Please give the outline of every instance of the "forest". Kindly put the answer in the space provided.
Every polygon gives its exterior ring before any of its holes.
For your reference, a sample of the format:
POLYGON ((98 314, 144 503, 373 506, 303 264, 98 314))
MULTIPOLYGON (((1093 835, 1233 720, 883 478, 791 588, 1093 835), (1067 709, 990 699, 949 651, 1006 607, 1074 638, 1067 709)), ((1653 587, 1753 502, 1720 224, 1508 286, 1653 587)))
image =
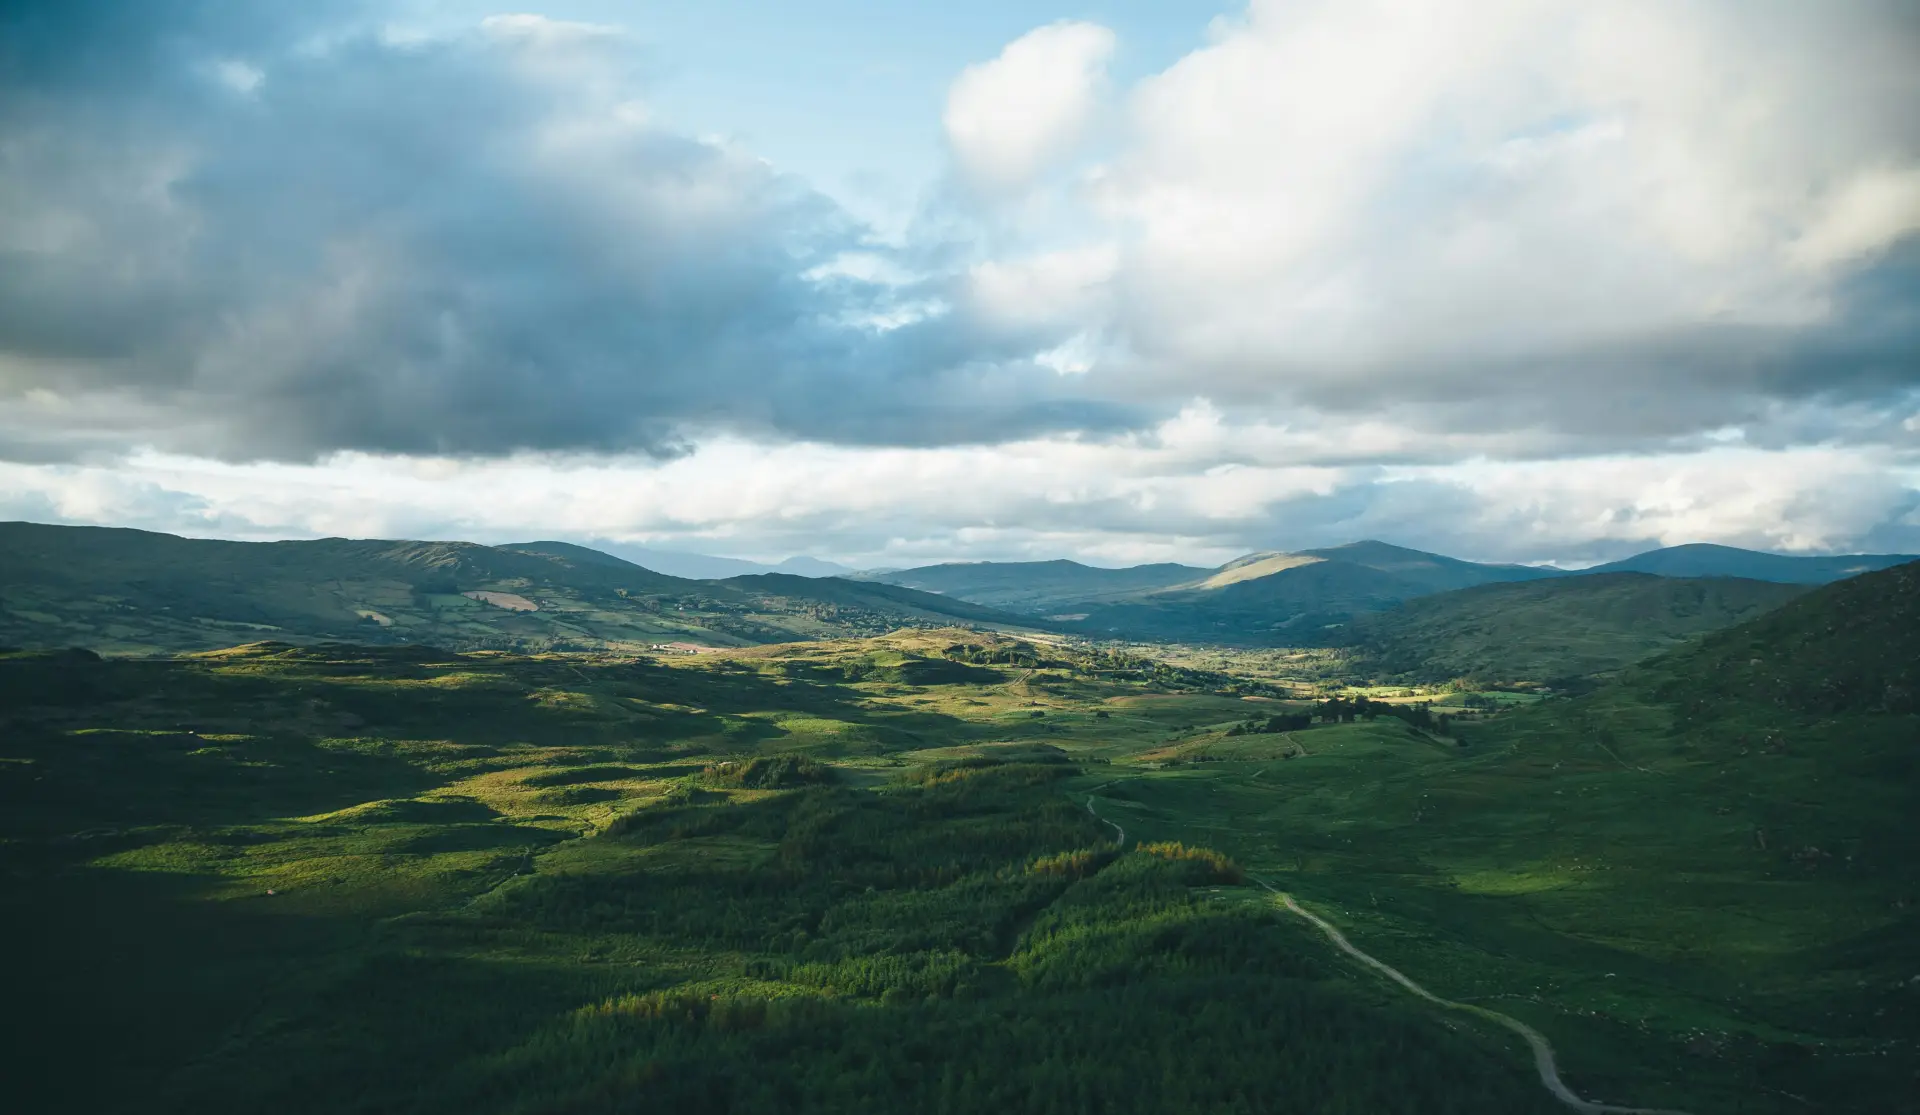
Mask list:
POLYGON ((106 657, 80 650, 0 652, 0 852, 7 923, 39 929, 14 977, 37 1010, 17 1045, 26 1110, 229 1112, 1021 1111, 1064 1112, 1511 1112, 1561 1110, 1506 1018, 1543 1035, 1575 1095, 1696 1114, 1903 1110, 1917 1057, 1912 664, 1914 573, 1897 569, 1817 591, 1572 695, 1330 683, 1325 659, 1194 658, 948 628, 672 657, 268 643, 173 657, 106 657), (1377 962, 1480 1014, 1441 1009, 1379 975, 1377 962), (1371 962, 1348 955, 1296 908, 1337 927, 1371 962))

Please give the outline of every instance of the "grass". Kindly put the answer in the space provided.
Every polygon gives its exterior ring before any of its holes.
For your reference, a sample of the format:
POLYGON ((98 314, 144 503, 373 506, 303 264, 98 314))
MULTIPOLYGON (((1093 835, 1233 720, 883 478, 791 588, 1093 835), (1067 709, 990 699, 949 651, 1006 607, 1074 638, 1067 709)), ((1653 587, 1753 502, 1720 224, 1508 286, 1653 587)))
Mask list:
POLYGON ((54 1070, 55 1110, 529 1111, 676 1110, 1549 1111, 1511 1035, 1429 1011, 1336 954, 1239 875, 1266 877, 1439 995, 1512 1014, 1548 1034, 1576 1091, 1615 1102, 1729 1113, 1911 1109, 1920 1008, 1914 791, 1907 620, 1896 610, 1809 598, 1783 617, 1713 638, 1576 699, 1528 694, 1450 738, 1388 718, 1232 737, 1227 728, 1328 684, 1244 660, 1231 672, 951 631, 745 649, 662 664, 613 655, 454 654, 422 647, 255 647, 174 660, 105 661, 69 654, 0 655, 0 859, 11 881, 0 916, 47 930, 31 969, 46 1007, 24 1056, 54 1070), (1085 805, 1090 794, 1138 847, 1122 851, 1085 805), (99 1049, 114 1049, 120 1072, 85 1071, 99 1049))
POLYGON ((1166 747, 1088 775, 1081 785, 1138 839, 1203 841, 1270 878, 1342 926, 1357 943, 1447 997, 1492 1006, 1537 1026, 1557 1044, 1568 1080, 1589 1097, 1698 1111, 1908 1110, 1920 1027, 1920 997, 1912 749, 1920 721, 1902 704, 1911 667, 1899 611, 1864 606, 1769 618, 1650 664, 1585 698, 1531 700, 1490 722, 1463 729, 1462 747, 1447 747, 1394 721, 1332 726, 1301 733, 1308 755, 1279 761, 1271 737, 1249 737, 1170 750, 1213 760, 1165 768, 1166 747), (1872 626, 1864 638, 1839 615, 1872 626))
POLYGON ((1622 668, 1701 634, 1757 617, 1808 591, 1806 587, 1724 577, 1685 579, 1634 573, 1610 573, 1487 585, 1415 599, 1381 614, 1359 618, 1341 633, 1343 642, 1357 649, 1351 669, 1382 676, 1476 679, 1483 683, 1555 683, 1622 668))
POLYGON ((254 638, 294 642, 426 643, 471 650, 643 652, 656 643, 744 646, 811 638, 878 635, 904 625, 939 626, 962 623, 1021 630, 1031 621, 958 600, 881 584, 770 575, 709 582, 672 578, 578 547, 491 547, 462 543, 330 539, 261 543, 187 539, 139 531, 0 522, 0 645, 42 649, 78 645, 103 653, 139 655, 224 648, 254 638))
POLYGON ((0 689, 8 695, 0 859, 12 880, 0 916, 45 930, 31 974, 42 1010, 23 1056, 50 1071, 27 1110, 612 1111, 639 1102, 669 1110, 1010 1110, 1541 1110, 1524 1068, 1493 1038, 1450 1031, 1375 988, 1351 983, 1299 929, 1216 887, 1238 869, 1191 841, 1121 856, 1065 786, 1110 753, 1165 739, 1170 725, 1239 703, 1061 668, 983 667, 960 683, 908 687, 855 668, 859 681, 788 676, 792 660, 837 667, 918 662, 938 640, 910 634, 875 643, 777 648, 662 665, 607 656, 463 654, 408 648, 260 646, 182 659, 99 661, 76 655, 0 655, 0 689), (115 1073, 84 1071, 100 1049, 114 1050, 115 1073), (1209 1073, 1175 1070, 1202 1055, 1209 1073))

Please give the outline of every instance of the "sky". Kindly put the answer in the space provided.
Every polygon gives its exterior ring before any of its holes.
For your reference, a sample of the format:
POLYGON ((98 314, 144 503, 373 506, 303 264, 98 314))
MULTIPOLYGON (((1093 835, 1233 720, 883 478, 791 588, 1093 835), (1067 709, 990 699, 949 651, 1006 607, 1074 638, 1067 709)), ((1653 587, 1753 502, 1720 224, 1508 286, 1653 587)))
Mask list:
POLYGON ((253 539, 331 536, 600 541, 772 560, 800 554, 866 567, 982 559, 1217 563, 1245 553, 1377 538, 1466 558, 1578 565, 1696 540, 1791 552, 1920 552, 1920 8, 1902 1, 1257 0, 1243 4, 705 0, 701 4, 573 0, 520 11, 470 1, 0 0, 0 517, 253 539))

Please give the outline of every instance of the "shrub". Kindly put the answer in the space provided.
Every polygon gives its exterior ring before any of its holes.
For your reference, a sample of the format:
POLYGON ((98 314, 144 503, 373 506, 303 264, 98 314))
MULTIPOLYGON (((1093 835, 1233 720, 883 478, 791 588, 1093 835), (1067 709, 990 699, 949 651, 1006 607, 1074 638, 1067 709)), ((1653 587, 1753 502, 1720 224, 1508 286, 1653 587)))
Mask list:
POLYGON ((1080 879, 1095 873, 1112 861, 1116 853, 1110 849, 1078 849, 1035 859, 1028 867, 1028 873, 1074 879, 1080 879))
POLYGON ((754 789, 781 789, 829 783, 835 775, 832 767, 802 755, 776 755, 758 757, 743 761, 726 761, 708 765, 703 772, 704 780, 714 785, 754 789))
POLYGON ((1245 882, 1245 872, 1239 865, 1220 852, 1207 848, 1191 847, 1179 842, 1162 842, 1139 845, 1139 852, 1191 867, 1188 883, 1217 883, 1235 885, 1245 882))

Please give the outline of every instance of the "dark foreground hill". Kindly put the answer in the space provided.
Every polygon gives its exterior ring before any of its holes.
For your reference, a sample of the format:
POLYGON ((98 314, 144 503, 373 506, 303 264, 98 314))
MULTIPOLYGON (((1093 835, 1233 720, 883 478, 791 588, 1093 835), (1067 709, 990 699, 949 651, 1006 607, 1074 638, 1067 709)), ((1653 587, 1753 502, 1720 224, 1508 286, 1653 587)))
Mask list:
POLYGON ((1907 715, 1920 713, 1920 560, 1824 587, 1752 622, 1727 630, 1648 665, 1642 685, 1657 683, 1662 695, 1719 710, 1750 709, 1764 715, 1780 712, 1813 717, 1851 713, 1907 715))
POLYGON ((896 627, 966 623, 1031 627, 1031 621, 966 602, 889 586, 781 575, 710 582, 671 578, 599 551, 557 542, 491 547, 471 543, 332 539, 259 543, 193 539, 137 530, 0 523, 0 645, 35 647, 78 645, 115 653, 212 649, 260 639, 427 643, 458 648, 539 649, 637 648, 672 640, 724 646, 885 632, 896 627))
POLYGON ((1341 639, 1356 652, 1355 669, 1389 679, 1416 681, 1467 679, 1483 683, 1556 682, 1619 668, 1704 633, 1759 616, 1801 595, 1807 587, 1731 578, 1681 579, 1638 573, 1611 573, 1482 586, 1420 598, 1354 622, 1341 639))
MULTIPOLYGON (((1722 630, 1632 668, 1587 697, 1546 703, 1494 721, 1472 735, 1473 746, 1510 752, 1553 806, 1541 819, 1557 833, 1605 832, 1605 840, 1579 840, 1595 869, 1666 873, 1669 889, 1698 884, 1744 915, 1724 922, 1721 965, 1729 970, 1825 973, 1791 993, 1783 987, 1757 1013, 1826 1012, 1834 1052, 1851 1043, 1856 1064, 1882 1063, 1894 1075, 1920 1073, 1920 562, 1818 588, 1755 620, 1722 630)), ((1826 1094, 1814 1106, 1833 1111, 1900 1110, 1861 1095, 1826 1094)), ((1631 917, 1659 917, 1655 907, 1631 917)))
POLYGON ((1143 839, 1203 840, 1315 904, 1355 942, 1442 995, 1513 1014, 1549 1037, 1576 1092, 1614 1104, 1718 1115, 1914 1112, 1920 1062, 1920 566, 1908 565, 1809 591, 1775 610, 1626 668, 1585 696, 1542 698, 1441 739, 1393 717, 1272 734, 1210 736, 1165 752, 1189 760, 1170 775, 1142 775, 1112 784, 1110 812, 1143 839))

